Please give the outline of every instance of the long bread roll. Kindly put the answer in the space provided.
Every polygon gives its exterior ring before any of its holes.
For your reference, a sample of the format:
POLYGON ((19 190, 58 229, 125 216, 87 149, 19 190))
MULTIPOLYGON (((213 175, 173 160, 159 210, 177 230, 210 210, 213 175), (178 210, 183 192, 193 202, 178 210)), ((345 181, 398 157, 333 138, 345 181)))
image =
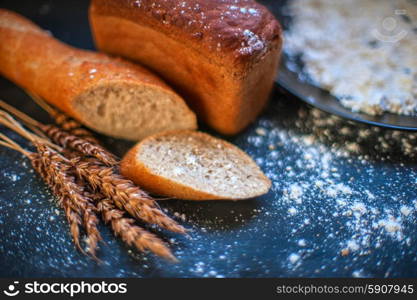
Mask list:
POLYGON ((74 48, 60 42, 27 19, 11 11, 0 9, 0 73, 18 85, 39 96, 89 127, 101 133, 115 137, 137 140, 161 131, 179 129, 193 129, 197 128, 195 115, 186 105, 182 98, 157 77, 143 68, 123 60, 111 57, 106 55, 74 48))

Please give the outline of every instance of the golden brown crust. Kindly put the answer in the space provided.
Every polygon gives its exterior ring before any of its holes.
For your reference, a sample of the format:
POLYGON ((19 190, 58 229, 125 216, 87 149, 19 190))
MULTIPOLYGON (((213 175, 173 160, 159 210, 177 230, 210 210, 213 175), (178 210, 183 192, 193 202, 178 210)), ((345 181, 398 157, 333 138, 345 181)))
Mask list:
MULTIPOLYGON (((242 198, 236 198, 224 197, 208 193, 174 181, 169 178, 154 174, 143 162, 138 159, 138 152, 144 144, 148 144, 162 136, 171 135, 192 135, 207 141, 207 143, 212 143, 214 138, 204 133, 195 131, 183 130, 175 131, 162 132, 151 136, 143 140, 137 144, 126 154, 122 160, 120 169, 122 174, 146 190, 159 195, 186 200, 195 200, 199 201, 206 200, 242 200, 242 198)), ((224 148, 236 147, 227 142, 216 138, 216 143, 221 143, 224 148)), ((254 163, 252 159, 247 156, 243 151, 239 150, 241 153, 241 157, 249 163, 254 163)), ((263 180, 269 187, 271 184, 270 180, 263 174, 263 180)))
POLYGON ((201 0, 171 1, 157 1, 145 0, 139 1, 93 0, 90 9, 90 20, 97 47, 105 52, 120 55, 139 62, 157 73, 174 86, 203 121, 218 131, 225 134, 235 134, 242 130, 257 117, 266 103, 273 84, 278 64, 282 43, 282 34, 279 24, 266 8, 251 0, 225 0, 205 1, 201 0), (191 9, 198 6, 197 10, 191 9))
POLYGON ((91 13, 95 15, 119 17, 129 20, 135 23, 151 27, 175 39, 179 39, 188 46, 205 52, 214 53, 213 57, 231 56, 237 62, 241 63, 245 61, 249 63, 266 53, 272 44, 281 39, 281 28, 272 14, 263 6, 252 0, 181 0, 176 1, 168 0, 143 0, 139 1, 131 0, 92 0, 91 13))
POLYGON ((22 87, 38 95, 80 121, 85 122, 74 109, 73 102, 79 95, 94 88, 111 83, 137 84, 163 90, 166 94, 172 94, 174 99, 183 100, 159 78, 144 68, 124 60, 99 53, 77 49, 62 43, 52 37, 29 20, 11 11, 0 9, 0 73, 22 87))

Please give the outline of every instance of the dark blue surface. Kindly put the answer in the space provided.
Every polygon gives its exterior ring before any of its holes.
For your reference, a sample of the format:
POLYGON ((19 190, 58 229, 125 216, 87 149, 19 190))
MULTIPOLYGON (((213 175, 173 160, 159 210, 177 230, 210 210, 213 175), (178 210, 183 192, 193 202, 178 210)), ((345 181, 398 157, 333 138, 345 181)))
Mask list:
MULTIPOLYGON (((416 207, 417 166, 414 152, 417 147, 417 137, 411 134, 377 129, 349 123, 308 108, 289 95, 276 89, 267 110, 257 122, 240 135, 229 140, 247 151, 261 166, 273 181, 274 185, 270 193, 262 198, 238 202, 208 202, 162 201, 161 206, 167 209, 169 214, 186 215, 184 226, 193 229, 189 238, 163 232, 159 234, 172 244, 172 249, 181 262, 173 265, 151 255, 142 254, 128 248, 112 234, 107 226, 101 227, 106 244, 101 245, 99 256, 103 263, 98 264, 78 252, 72 244, 65 218, 53 202, 53 197, 31 169, 28 160, 11 150, 0 148, 0 277, 48 277, 52 276, 81 277, 279 277, 295 276, 321 277, 338 276, 417 277, 417 238, 416 207), (346 192, 335 197, 328 188, 325 193, 314 182, 327 178, 325 172, 330 172, 330 188, 344 183, 354 191, 350 194, 346 192), (402 228, 391 233, 377 223, 393 215, 402 228), (352 240, 359 244, 357 249, 344 256, 340 252, 352 240), (292 183, 303 187, 303 196, 287 194, 292 183), (401 207, 408 207, 411 212, 406 216, 401 213, 401 207), (364 213, 358 203, 367 207, 364 213), (346 151, 356 145, 355 151, 346 151), (329 168, 324 166, 328 157, 329 168)), ((56 37, 74 46, 93 48, 86 13, 88 1, 3 1, 0 6, 12 9, 29 17, 44 28, 51 30, 56 37)), ((4 78, 0 78, 0 97, 40 120, 47 121, 47 116, 18 88, 4 78)), ((107 138, 102 139, 112 150, 121 156, 132 144, 107 138)), ((24 141, 0 126, 1 131, 25 145, 24 141)))

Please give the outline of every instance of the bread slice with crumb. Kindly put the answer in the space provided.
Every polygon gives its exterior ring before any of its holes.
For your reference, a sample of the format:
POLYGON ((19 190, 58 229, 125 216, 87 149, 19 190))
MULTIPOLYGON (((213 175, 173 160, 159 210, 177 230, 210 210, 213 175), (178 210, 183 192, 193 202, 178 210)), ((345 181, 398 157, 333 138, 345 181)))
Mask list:
POLYGON ((126 154, 121 163, 121 171, 123 175, 129 178, 145 189, 156 194, 171 197, 188 200, 237 200, 253 198, 267 193, 271 185, 270 181, 252 159, 245 153, 234 145, 204 133, 187 130, 160 133, 149 137, 140 142, 126 154))

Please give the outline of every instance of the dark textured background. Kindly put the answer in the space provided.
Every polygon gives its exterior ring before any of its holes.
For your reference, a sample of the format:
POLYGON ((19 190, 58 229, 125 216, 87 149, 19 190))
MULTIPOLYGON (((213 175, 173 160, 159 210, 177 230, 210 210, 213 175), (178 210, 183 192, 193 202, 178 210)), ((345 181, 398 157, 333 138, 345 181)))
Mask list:
MULTIPOLYGON (((181 262, 174 265, 149 255, 139 253, 124 246, 122 242, 113 237, 108 227, 101 227, 106 245, 102 244, 99 255, 103 263, 98 264, 78 252, 72 244, 65 219, 53 202, 53 197, 31 169, 28 160, 12 150, 0 148, 0 277, 50 277, 54 276, 77 277, 217 277, 270 277, 297 276, 320 277, 339 276, 417 277, 417 237, 416 210, 401 222, 404 240, 399 241, 377 228, 366 251, 358 251, 342 257, 340 251, 353 232, 347 225, 349 217, 334 213, 327 196, 307 197, 300 209, 302 214, 289 218, 287 204, 283 200, 283 187, 287 182, 288 167, 303 172, 295 163, 303 155, 292 141, 282 140, 278 158, 271 158, 266 143, 252 143, 258 125, 282 132, 291 131, 293 136, 308 136, 318 138, 324 150, 341 149, 356 141, 359 130, 366 130, 365 125, 356 125, 339 120, 317 127, 316 117, 312 110, 275 88, 270 105, 259 121, 240 135, 229 140, 243 148, 258 161, 267 173, 274 175, 274 187, 269 194, 258 199, 239 202, 206 202, 165 201, 160 204, 171 213, 186 214, 185 226, 193 230, 188 238, 162 232, 161 236, 173 242, 172 249, 181 262), (302 258, 295 264, 288 259, 295 252, 302 258), (310 226, 298 226, 306 216, 310 216, 310 226), (344 136, 340 134, 340 128, 348 128, 351 134, 344 136), (302 238, 307 246, 300 247, 298 242, 302 238), (382 246, 373 247, 377 241, 382 246)), ((355 189, 370 191, 378 196, 376 200, 361 198, 348 200, 358 201, 396 213, 401 205, 412 207, 415 198, 417 166, 413 155, 403 154, 402 141, 408 139, 415 144, 415 136, 380 130, 372 130, 372 134, 361 142, 360 152, 337 161, 341 181, 356 178, 348 183, 355 189), (382 135, 389 144, 390 149, 380 148, 382 135)), ((87 1, 18 1, 0 0, 0 7, 9 8, 23 14, 50 31, 58 38, 74 46, 93 49, 87 18, 87 1)), ((19 88, 0 76, 0 97, 40 120, 47 121, 47 117, 19 88)), ((121 156, 132 144, 103 137, 103 142, 121 156)), ((24 145, 28 144, 1 126, 0 130, 24 145)), ((268 4, 275 1, 261 1, 268 4)))

